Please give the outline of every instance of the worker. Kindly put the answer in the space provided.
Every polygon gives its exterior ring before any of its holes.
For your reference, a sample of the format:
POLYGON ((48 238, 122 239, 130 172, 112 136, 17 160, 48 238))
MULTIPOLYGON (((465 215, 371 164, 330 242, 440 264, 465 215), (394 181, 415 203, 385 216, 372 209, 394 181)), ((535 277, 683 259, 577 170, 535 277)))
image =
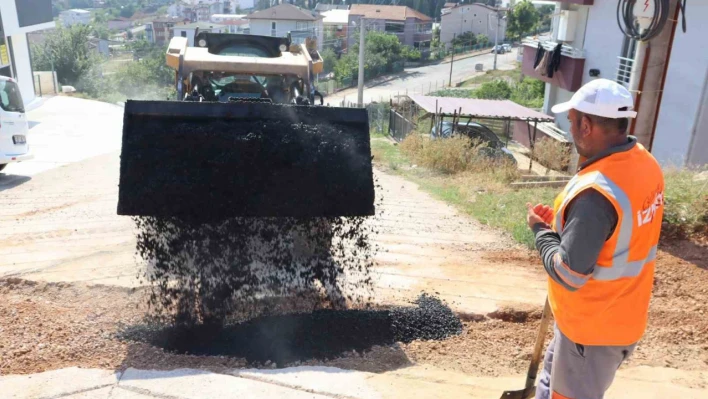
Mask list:
POLYGON ((601 399, 613 381, 617 369, 633 352, 646 327, 663 212, 664 179, 659 165, 653 156, 627 132, 629 118, 635 118, 632 96, 625 87, 606 79, 596 79, 585 85, 567 101, 551 108, 555 114, 567 112, 574 144, 582 161, 577 172, 555 200, 554 207, 527 204, 527 222, 534 233, 536 246, 540 252, 548 278, 549 301, 556 322, 553 339, 548 347, 536 393, 537 399, 601 399))

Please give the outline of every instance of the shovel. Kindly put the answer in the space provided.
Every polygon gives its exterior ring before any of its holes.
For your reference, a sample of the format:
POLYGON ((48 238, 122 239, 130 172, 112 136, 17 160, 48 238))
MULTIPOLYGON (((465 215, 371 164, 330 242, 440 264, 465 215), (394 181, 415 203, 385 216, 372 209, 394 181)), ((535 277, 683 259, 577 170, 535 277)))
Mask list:
POLYGON ((529 366, 524 388, 523 390, 505 391, 502 395, 500 399, 527 399, 535 396, 535 382, 541 358, 542 351, 550 319, 551 311, 547 296, 546 298, 544 308, 531 362, 529 366))

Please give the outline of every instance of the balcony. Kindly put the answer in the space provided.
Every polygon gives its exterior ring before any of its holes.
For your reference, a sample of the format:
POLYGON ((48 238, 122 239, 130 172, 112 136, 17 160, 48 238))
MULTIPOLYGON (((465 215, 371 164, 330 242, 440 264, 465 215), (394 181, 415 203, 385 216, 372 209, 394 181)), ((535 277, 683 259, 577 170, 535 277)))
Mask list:
MULTIPOLYGON (((563 45, 561 52, 561 60, 559 68, 554 74, 552 79, 543 75, 534 69, 534 62, 537 51, 538 44, 538 40, 530 40, 528 39, 523 41, 523 54, 522 71, 524 75, 544 81, 569 91, 577 91, 582 84, 582 79, 584 71, 585 56, 583 51, 569 46, 563 45)), ((545 41, 541 44, 546 51, 552 51, 557 43, 549 41, 545 41)))

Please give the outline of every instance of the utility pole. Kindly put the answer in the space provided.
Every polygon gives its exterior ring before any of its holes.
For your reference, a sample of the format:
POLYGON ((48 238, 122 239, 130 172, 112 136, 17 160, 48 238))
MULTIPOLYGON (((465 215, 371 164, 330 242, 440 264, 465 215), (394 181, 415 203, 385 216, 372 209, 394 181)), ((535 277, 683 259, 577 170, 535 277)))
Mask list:
POLYGON ((501 12, 499 10, 496 15, 497 17, 497 26, 495 30, 495 34, 494 53, 494 59, 493 70, 497 70, 497 63, 498 47, 497 49, 498 41, 498 34, 500 27, 501 12))
POLYGON ((365 61, 364 63, 365 51, 365 31, 364 20, 363 16, 360 20, 360 37, 359 60, 358 87, 358 106, 363 108, 364 102, 363 98, 364 88, 364 69, 365 61))
POLYGON ((451 42, 452 50, 450 67, 449 84, 450 88, 452 85, 452 76, 454 60, 454 50, 455 52, 454 45, 454 41, 456 37, 456 34, 453 34, 453 41, 451 42))

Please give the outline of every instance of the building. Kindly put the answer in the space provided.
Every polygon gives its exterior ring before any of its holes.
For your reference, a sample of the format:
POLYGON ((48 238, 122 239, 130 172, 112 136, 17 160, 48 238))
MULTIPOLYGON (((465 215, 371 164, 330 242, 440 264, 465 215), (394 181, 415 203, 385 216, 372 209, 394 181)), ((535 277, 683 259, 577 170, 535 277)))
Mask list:
MULTIPOLYGON (((356 4, 351 6, 349 17, 349 26, 355 24, 359 27, 363 18, 368 28, 397 35, 402 44, 423 50, 428 49, 432 38, 432 18, 409 7, 403 6, 368 5, 356 4)), ((351 47, 359 38, 349 34, 348 45, 351 47)))
POLYGON ((162 45, 167 44, 174 35, 172 27, 185 25, 191 21, 181 18, 177 18, 168 17, 154 20, 151 24, 146 25, 146 38, 149 42, 162 45))
POLYGON ((348 9, 331 9, 333 10, 319 12, 324 17, 323 21, 324 37, 323 48, 333 48, 338 51, 346 50, 347 46, 349 11, 348 9))
POLYGON ((265 10, 257 11, 247 16, 250 24, 250 33, 254 35, 259 35, 283 37, 290 33, 294 43, 304 43, 306 38, 317 38, 318 49, 322 50, 323 38, 323 25, 322 21, 324 17, 312 11, 303 9, 289 4, 282 4, 265 10))
MULTIPOLYGON (((549 114, 552 106, 568 100, 579 87, 593 79, 604 78, 615 80, 629 88, 635 96, 637 116, 630 125, 630 131, 663 165, 708 165, 708 58, 700 49, 708 33, 708 2, 694 2, 693 7, 684 16, 675 11, 677 1, 672 0, 668 20, 661 34, 649 41, 650 50, 642 62, 634 66, 634 59, 642 47, 622 34, 616 22, 617 5, 613 2, 594 1, 594 5, 586 6, 564 3, 556 4, 552 40, 541 42, 544 49, 551 49, 558 43, 563 43, 559 68, 552 79, 534 70, 533 65, 539 44, 537 40, 524 40, 522 73, 547 81, 543 111, 549 114), (687 31, 683 32, 680 22, 685 16, 687 31)), ((560 129, 569 133, 570 127, 565 115, 558 115, 555 122, 560 129)))
POLYGON ((224 25, 217 24, 205 22, 198 22, 194 23, 172 27, 173 37, 184 37, 188 39, 189 46, 194 46, 194 39, 197 28, 198 28, 200 33, 201 32, 224 33, 228 32, 228 27, 224 25))
POLYGON ((250 34, 250 25, 248 19, 243 19, 239 20, 235 20, 225 21, 219 24, 224 26, 226 30, 224 32, 230 33, 245 34, 250 34))
POLYGON ((212 15, 217 14, 224 14, 225 6, 224 8, 225 3, 221 1, 208 2, 203 0, 192 7, 192 11, 196 17, 196 21, 210 21, 212 15))
POLYGON ((48 29, 52 29, 56 27, 53 17, 51 0, 0 0, 0 75, 16 78, 25 106, 35 100, 34 76, 31 61, 28 37, 28 33, 48 29))
POLYGON ((239 9, 240 11, 241 12, 251 10, 255 7, 255 0, 231 0, 231 12, 235 13, 239 13, 239 9))
POLYGON ((497 35, 496 29, 499 29, 497 40, 501 43, 505 39, 506 25, 506 20, 498 18, 498 9, 480 3, 470 4, 452 4, 448 3, 442 10, 441 14, 440 33, 440 38, 441 42, 447 44, 451 43, 454 37, 471 31, 475 36, 482 34, 487 36, 492 43, 497 35))
POLYGON ((132 26, 132 20, 128 18, 119 17, 119 18, 112 19, 107 21, 106 24, 108 29, 111 30, 126 30, 131 28, 132 26))
POLYGON ((322 13, 322 12, 334 10, 348 10, 349 6, 345 4, 338 5, 336 4, 330 4, 318 3, 315 7, 315 11, 322 13))
POLYGON ((71 10, 66 10, 59 13, 59 18, 61 22, 65 27, 72 26, 78 24, 88 25, 91 19, 91 15, 89 11, 80 9, 69 9, 71 10))
POLYGON ((245 19, 247 15, 243 14, 215 14, 211 16, 210 21, 214 23, 222 23, 232 21, 237 21, 245 19))

